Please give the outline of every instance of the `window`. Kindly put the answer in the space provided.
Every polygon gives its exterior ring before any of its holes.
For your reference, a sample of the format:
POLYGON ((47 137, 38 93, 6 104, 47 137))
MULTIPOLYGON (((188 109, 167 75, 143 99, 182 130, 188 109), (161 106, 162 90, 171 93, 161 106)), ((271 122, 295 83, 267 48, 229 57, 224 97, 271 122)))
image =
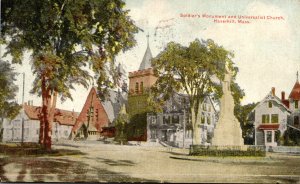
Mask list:
POLYGON ((99 119, 99 111, 100 110, 96 109, 96 121, 100 120, 99 119))
POLYGON ((143 85, 143 82, 141 82, 140 85, 140 92, 143 93, 143 87, 144 89, 143 85))
POLYGON ((209 116, 207 116, 207 124, 209 124, 210 126, 211 122, 211 117, 209 116))
POLYGON ((175 115, 171 118, 173 118, 172 121, 173 124, 179 124, 179 116, 177 115, 175 115))
POLYGON ((36 129, 36 134, 39 135, 39 129, 36 129))
POLYGON ((270 100, 268 103, 268 107, 271 108, 272 108, 272 102, 270 100))
POLYGON ((169 116, 164 116, 163 120, 163 124, 169 124, 170 123, 170 119, 169 116))
POLYGON ((298 109, 298 100, 296 100, 295 103, 295 109, 298 109))
POLYGON ((139 91, 139 86, 138 82, 136 82, 135 89, 135 93, 138 93, 139 91))
POLYGON ((269 115, 268 114, 264 114, 263 116, 262 114, 262 123, 264 124, 269 123, 269 115))
POLYGON ((294 116, 294 126, 299 126, 299 116, 294 116))
POLYGON ((204 124, 205 122, 205 116, 203 112, 201 115, 201 124, 204 124))
POLYGON ((272 114, 271 117, 271 123, 278 123, 278 114, 272 114))
POLYGON ((203 103, 203 111, 206 111, 206 105, 207 104, 203 103))
POLYGON ((151 116, 150 118, 151 120, 151 124, 156 124, 156 117, 155 116, 151 116))
POLYGON ((272 131, 267 131, 267 141, 268 143, 272 142, 272 131))

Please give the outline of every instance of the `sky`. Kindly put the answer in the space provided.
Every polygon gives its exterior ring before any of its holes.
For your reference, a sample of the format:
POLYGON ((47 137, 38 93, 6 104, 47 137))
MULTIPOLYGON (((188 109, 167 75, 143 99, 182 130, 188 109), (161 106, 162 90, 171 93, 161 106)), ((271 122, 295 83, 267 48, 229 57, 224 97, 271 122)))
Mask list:
MULTIPOLYGON (((231 51, 235 54, 233 61, 239 69, 237 77, 237 82, 244 91, 246 95, 242 100, 242 104, 261 101, 268 94, 272 87, 276 87, 276 96, 281 97, 281 91, 285 91, 287 97, 296 81, 296 72, 300 70, 300 1, 296 0, 242 0, 166 0, 126 0, 126 9, 130 10, 129 15, 135 22, 138 27, 143 30, 136 34, 137 45, 133 48, 126 52, 118 55, 116 60, 122 64, 127 72, 129 72, 137 70, 145 52, 147 45, 147 40, 146 35, 149 34, 149 44, 154 57, 161 52, 168 42, 173 41, 187 46, 192 41, 196 39, 212 39, 218 44, 231 51), (227 18, 219 18, 218 21, 234 21, 237 23, 218 23, 214 22, 215 18, 204 18, 203 14, 214 16, 219 15, 227 18), (238 19, 238 15, 245 16, 264 16, 265 19, 238 19), (238 23, 238 20, 249 21, 249 23, 238 23), (194 17, 181 17, 188 14, 196 16, 194 17), (229 18, 229 16, 237 16, 237 18, 229 18), (279 19, 266 19, 270 17, 279 19)), ((31 70, 29 54, 24 57, 23 66, 15 65, 16 72, 26 72, 25 83, 25 101, 33 100, 34 105, 41 105, 41 98, 34 95, 30 95, 29 91, 32 87, 33 76, 31 70)), ((57 107, 69 110, 81 111, 89 90, 79 87, 72 92, 74 101, 68 100, 63 103, 59 101, 57 107)), ((16 99, 21 103, 22 89, 22 75, 19 75, 16 83, 20 89, 16 99)))

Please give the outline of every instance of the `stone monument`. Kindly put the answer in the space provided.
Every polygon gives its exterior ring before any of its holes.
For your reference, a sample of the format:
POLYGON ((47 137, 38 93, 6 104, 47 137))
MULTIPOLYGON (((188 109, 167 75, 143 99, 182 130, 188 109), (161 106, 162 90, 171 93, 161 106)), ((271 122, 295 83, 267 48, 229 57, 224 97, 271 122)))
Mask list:
MULTIPOLYGON (((232 74, 233 73, 227 72, 224 77, 224 81, 222 81, 222 85, 223 95, 220 102, 221 103, 220 110, 220 116, 218 122, 214 131, 214 136, 212 139, 212 145, 221 146, 243 146, 244 142, 242 136, 242 132, 239 121, 238 121, 234 115, 234 101, 233 97, 231 93, 230 85, 232 76, 232 74)), ((228 72, 229 70, 230 71, 227 66, 226 68, 228 72)))

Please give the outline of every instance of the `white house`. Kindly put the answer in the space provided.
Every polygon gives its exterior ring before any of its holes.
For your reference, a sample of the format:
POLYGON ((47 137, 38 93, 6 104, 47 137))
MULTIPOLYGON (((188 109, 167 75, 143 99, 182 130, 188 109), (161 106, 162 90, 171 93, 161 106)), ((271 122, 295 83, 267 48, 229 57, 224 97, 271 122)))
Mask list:
MULTIPOLYGON (((162 142, 169 145, 179 147, 189 147, 192 143, 192 127, 190 115, 188 112, 188 100, 186 95, 180 94, 175 93, 166 103, 163 108, 163 112, 154 114, 152 113, 147 113, 147 142, 162 142), (184 105, 186 107, 184 110, 184 105)), ((216 123, 216 110, 212 101, 210 97, 206 97, 201 106, 201 110, 200 112, 202 116, 201 119, 201 140, 202 144, 210 144, 210 143, 216 123)))
POLYGON ((275 134, 280 132, 280 135, 283 135, 285 131, 289 128, 293 128, 299 130, 300 126, 300 103, 299 105, 300 97, 300 85, 298 77, 298 71, 296 81, 296 82, 289 95, 287 99, 285 97, 285 93, 283 90, 281 93, 281 100, 275 94, 275 88, 272 88, 272 91, 255 107, 253 111, 255 115, 254 123, 255 127, 255 145, 277 146, 275 138, 275 134))
MULTIPOLYGON (((22 131, 23 133, 23 142, 38 142, 39 138, 40 124, 39 118, 41 109, 41 107, 34 106, 25 104, 18 115, 12 120, 4 119, 3 124, 3 137, 2 142, 22 142, 22 131), (23 125, 23 132, 22 129, 22 123, 23 125)), ((66 139, 70 136, 71 130, 76 120, 78 113, 73 112, 59 109, 56 109, 54 117, 54 121, 52 127, 52 140, 57 141, 61 139, 66 139)))
POLYGON ((280 131, 280 134, 283 135, 287 128, 287 124, 292 111, 275 95, 275 88, 272 88, 271 92, 253 109, 254 115, 255 141, 255 145, 273 146, 277 146, 277 140, 275 139, 277 131, 280 131))

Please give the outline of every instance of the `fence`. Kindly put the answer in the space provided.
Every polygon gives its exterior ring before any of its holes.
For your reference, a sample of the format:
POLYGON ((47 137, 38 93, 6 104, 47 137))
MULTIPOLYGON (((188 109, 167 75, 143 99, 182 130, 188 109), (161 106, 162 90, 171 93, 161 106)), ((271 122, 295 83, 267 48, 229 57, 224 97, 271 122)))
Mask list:
POLYGON ((273 152, 284 153, 300 153, 300 147, 296 147, 295 145, 295 147, 289 146, 276 146, 278 147, 273 147, 269 148, 269 151, 273 152))

